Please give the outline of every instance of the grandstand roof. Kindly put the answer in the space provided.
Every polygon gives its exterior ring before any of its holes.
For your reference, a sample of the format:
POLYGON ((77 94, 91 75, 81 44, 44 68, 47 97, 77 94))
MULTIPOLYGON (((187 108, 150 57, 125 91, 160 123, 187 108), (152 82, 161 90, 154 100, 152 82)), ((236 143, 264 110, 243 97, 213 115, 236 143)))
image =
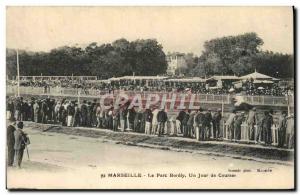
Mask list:
POLYGON ((169 79, 165 81, 176 82, 206 82, 206 79, 204 79, 197 77, 194 77, 190 78, 184 78, 170 79, 169 79))
POLYGON ((108 79, 112 81, 117 80, 143 80, 141 79, 150 80, 160 80, 168 78, 169 77, 163 76, 125 76, 121 77, 115 77, 108 79))
POLYGON ((239 80, 240 78, 234 75, 216 75, 214 76, 213 76, 207 79, 208 80, 239 80))

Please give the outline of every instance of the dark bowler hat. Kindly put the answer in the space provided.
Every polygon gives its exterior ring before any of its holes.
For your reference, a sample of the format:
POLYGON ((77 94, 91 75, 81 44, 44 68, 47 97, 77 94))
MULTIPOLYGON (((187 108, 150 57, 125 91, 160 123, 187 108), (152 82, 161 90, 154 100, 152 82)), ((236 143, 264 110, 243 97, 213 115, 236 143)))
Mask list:
POLYGON ((20 121, 17 123, 17 127, 22 129, 24 125, 22 121, 20 121))

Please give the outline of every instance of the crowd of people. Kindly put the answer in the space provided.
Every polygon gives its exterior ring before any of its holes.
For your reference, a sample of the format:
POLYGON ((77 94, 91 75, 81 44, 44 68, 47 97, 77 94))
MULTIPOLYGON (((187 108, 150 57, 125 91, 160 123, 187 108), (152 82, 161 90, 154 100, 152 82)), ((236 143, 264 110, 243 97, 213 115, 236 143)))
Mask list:
MULTIPOLYGON (((84 93, 88 94, 90 90, 112 92, 119 90, 128 91, 137 91, 141 92, 146 91, 156 91, 171 92, 175 90, 177 92, 189 92, 197 94, 212 94, 219 95, 228 94, 231 88, 235 88, 233 84, 224 84, 221 88, 217 87, 209 87, 208 83, 202 82, 198 83, 178 82, 171 83, 167 81, 169 80, 161 81, 151 82, 146 85, 145 81, 141 81, 135 82, 136 81, 116 82, 115 81, 109 82, 100 81, 98 82, 85 80, 71 79, 62 79, 58 80, 27 80, 21 81, 21 86, 28 87, 43 87, 45 93, 50 91, 51 88, 63 88, 80 89, 84 93)), ((248 95, 262 95, 279 96, 283 96, 287 94, 290 89, 289 87, 279 87, 278 83, 274 83, 271 85, 267 85, 263 87, 257 87, 252 81, 246 80, 248 81, 243 82, 243 87, 234 90, 239 91, 244 91, 248 95)), ((9 81, 7 84, 10 86, 16 85, 18 83, 15 81, 9 81)))
POLYGON ((152 135, 163 136, 181 136, 196 139, 200 141, 213 140, 220 140, 239 141, 245 138, 249 141, 269 145, 276 142, 279 147, 293 148, 294 142, 294 115, 287 116, 285 111, 275 116, 272 110, 263 112, 257 112, 255 108, 245 111, 236 111, 234 110, 230 113, 228 118, 222 115, 221 109, 214 110, 201 108, 197 110, 180 110, 175 113, 168 112, 166 109, 155 106, 149 108, 143 109, 135 107, 129 108, 129 104, 124 104, 117 108, 114 107, 112 102, 109 108, 102 107, 96 98, 92 101, 83 100, 79 102, 65 99, 36 98, 26 99, 22 97, 7 97, 7 119, 14 118, 18 121, 32 121, 38 123, 52 123, 59 124, 70 127, 92 127, 108 129, 115 131, 130 131, 152 135), (273 128, 276 126, 278 133, 278 139, 274 134, 273 128))
POLYGON ((243 82, 242 86, 243 92, 244 90, 247 95, 256 95, 254 96, 262 95, 279 96, 285 96, 288 92, 292 90, 292 88, 287 86, 282 88, 281 89, 277 83, 275 83, 271 85, 267 85, 263 87, 258 87, 254 84, 253 80, 247 80, 243 82))
POLYGON ((294 117, 293 113, 288 116, 286 111, 283 111, 276 116, 273 110, 265 111, 259 114, 254 106, 252 109, 246 112, 237 112, 233 110, 226 121, 226 132, 224 136, 228 139, 233 140, 231 139, 240 140, 242 137, 247 140, 252 140, 256 143, 263 143, 266 145, 273 145, 275 144, 279 147, 294 148, 294 117), (241 130, 246 127, 245 131, 241 130), (244 133, 244 135, 241 134, 244 133))

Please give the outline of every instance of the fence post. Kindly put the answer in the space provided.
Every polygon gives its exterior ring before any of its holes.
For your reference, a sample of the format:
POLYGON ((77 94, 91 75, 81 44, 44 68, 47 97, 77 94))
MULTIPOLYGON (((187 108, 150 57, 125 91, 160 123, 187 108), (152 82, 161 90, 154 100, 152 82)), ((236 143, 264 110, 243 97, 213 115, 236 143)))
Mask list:
MULTIPOLYGON (((210 124, 210 139, 213 138, 214 138, 214 134, 212 121, 210 124)), ((216 134, 216 138, 217 140, 217 136, 216 134)))
POLYGON ((222 117, 224 117, 224 101, 222 97, 222 103, 221 107, 222 111, 222 117))
POLYGON ((273 146, 277 145, 278 136, 277 131, 277 129, 275 125, 273 124, 271 128, 272 130, 272 145, 275 145, 273 146))
POLYGON ((247 129, 248 131, 248 126, 244 121, 241 126, 241 141, 248 141, 248 135, 247 137, 248 132, 247 129))
POLYGON ((223 121, 222 132, 222 136, 224 140, 225 138, 225 121, 223 121))
POLYGON ((244 141, 245 139, 245 126, 244 121, 241 125, 241 139, 239 140, 244 141))
POLYGON ((258 129, 258 126, 256 125, 254 125, 254 141, 256 144, 257 135, 258 131, 257 133, 258 129))
POLYGON ((224 140, 228 140, 228 124, 227 126, 225 121, 223 121, 223 138, 224 140))

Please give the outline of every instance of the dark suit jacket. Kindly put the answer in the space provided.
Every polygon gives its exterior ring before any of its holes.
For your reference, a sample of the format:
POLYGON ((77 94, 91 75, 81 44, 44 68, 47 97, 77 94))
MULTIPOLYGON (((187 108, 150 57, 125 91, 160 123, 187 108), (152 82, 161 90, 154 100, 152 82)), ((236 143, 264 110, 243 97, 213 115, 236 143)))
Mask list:
POLYGON ((9 125, 7 128, 7 146, 10 147, 14 147, 15 142, 14 131, 16 130, 14 126, 13 125, 9 125))
POLYGON ((166 122, 168 120, 167 115, 165 111, 159 111, 157 115, 157 121, 160 122, 166 122))

